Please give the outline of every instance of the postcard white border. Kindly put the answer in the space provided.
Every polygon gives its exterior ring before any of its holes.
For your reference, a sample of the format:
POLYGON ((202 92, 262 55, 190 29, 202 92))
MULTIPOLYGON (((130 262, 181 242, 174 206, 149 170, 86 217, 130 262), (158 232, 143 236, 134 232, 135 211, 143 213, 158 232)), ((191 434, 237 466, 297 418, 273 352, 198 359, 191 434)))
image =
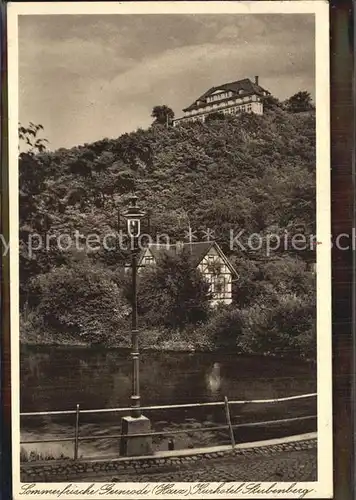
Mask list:
MULTIPOLYGON (((317 145, 317 238, 319 243, 317 247, 317 365, 318 415, 318 481, 309 483, 297 483, 297 487, 314 490, 304 498, 333 498, 332 434, 331 311, 331 270, 330 171, 329 46, 329 6, 326 0, 280 2, 276 1, 232 2, 148 2, 108 3, 104 2, 18 3, 8 4, 8 86, 9 108, 9 176, 10 202, 10 240, 11 356, 12 404, 13 498, 17 500, 26 496, 21 493, 20 475, 19 446, 19 337, 18 206, 18 22, 19 15, 96 14, 222 14, 305 13, 315 14, 315 50, 317 145)), ((66 483, 38 483, 38 489, 63 488, 66 483)), ((152 496, 142 496, 142 498, 164 498, 179 499, 182 495, 159 495, 152 493, 152 496)), ((247 495, 210 495, 209 498, 243 498, 247 495)), ((137 483, 117 483, 117 487, 124 485, 128 488, 137 488, 137 483)), ((41 500, 59 498, 54 495, 41 495, 41 500)), ((60 497, 70 499, 87 498, 82 495, 60 497)), ((206 498, 207 495, 188 495, 189 498, 206 498)), ((293 498, 293 496, 280 494, 277 498, 293 498)), ((119 496, 105 495, 104 498, 113 499, 119 496)), ((254 494, 249 494, 249 498, 262 498, 254 494)), ((281 482, 278 487, 285 487, 289 483, 281 482)), ((189 483, 175 483, 178 488, 189 483)), ((264 498, 276 498, 276 496, 265 494, 264 498)), ((85 487, 86 483, 80 483, 80 487, 85 487)), ((150 483, 152 488, 158 483, 150 483)), ((266 487, 271 483, 261 483, 266 487)), ((141 498, 137 496, 129 496, 133 498, 141 498)))

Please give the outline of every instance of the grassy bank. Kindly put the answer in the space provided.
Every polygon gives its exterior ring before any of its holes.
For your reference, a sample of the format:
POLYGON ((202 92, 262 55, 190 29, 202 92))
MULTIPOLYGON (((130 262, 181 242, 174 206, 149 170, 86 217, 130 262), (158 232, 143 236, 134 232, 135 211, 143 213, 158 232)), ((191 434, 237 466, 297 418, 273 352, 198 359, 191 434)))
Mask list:
MULTIPOLYGON (((21 345, 56 346, 89 347, 100 346, 104 348, 122 349, 126 349, 130 348, 130 331, 129 327, 125 333, 121 334, 119 338, 109 339, 108 341, 101 343, 90 341, 84 341, 64 332, 54 333, 47 330, 34 330, 28 329, 21 331, 20 338, 21 345)), ((168 332, 155 330, 151 330, 143 328, 141 331, 140 344, 141 348, 157 351, 191 352, 195 351, 204 352, 209 352, 214 350, 213 346, 206 344, 205 346, 200 343, 184 338, 180 332, 168 332)))
POLYGON ((34 447, 34 445, 21 446, 20 451, 20 462, 23 463, 38 461, 63 460, 70 459, 72 458, 71 454, 63 450, 62 444, 56 446, 56 443, 52 443, 49 448, 43 448, 47 443, 40 443, 36 446, 40 447, 34 447), (31 446, 31 448, 28 447, 31 446))

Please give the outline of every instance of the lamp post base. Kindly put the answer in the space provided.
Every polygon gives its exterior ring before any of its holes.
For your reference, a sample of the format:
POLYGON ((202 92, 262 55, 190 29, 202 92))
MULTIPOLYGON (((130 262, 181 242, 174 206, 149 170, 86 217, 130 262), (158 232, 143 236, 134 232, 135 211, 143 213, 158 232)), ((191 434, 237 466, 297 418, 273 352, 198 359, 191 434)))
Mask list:
POLYGON ((151 424, 149 418, 142 416, 136 418, 129 416, 121 418, 121 425, 120 456, 135 456, 152 455, 152 436, 132 437, 136 434, 141 434, 151 432, 151 424))

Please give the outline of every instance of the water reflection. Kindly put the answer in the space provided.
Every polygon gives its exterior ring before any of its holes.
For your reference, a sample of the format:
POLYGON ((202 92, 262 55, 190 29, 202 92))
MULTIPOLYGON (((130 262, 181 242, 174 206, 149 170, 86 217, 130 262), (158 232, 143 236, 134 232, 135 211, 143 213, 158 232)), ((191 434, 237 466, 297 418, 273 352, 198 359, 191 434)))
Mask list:
POLYGON ((220 391, 221 385, 220 364, 216 362, 215 362, 210 372, 206 377, 207 387, 208 391, 210 391, 212 395, 216 395, 220 391))

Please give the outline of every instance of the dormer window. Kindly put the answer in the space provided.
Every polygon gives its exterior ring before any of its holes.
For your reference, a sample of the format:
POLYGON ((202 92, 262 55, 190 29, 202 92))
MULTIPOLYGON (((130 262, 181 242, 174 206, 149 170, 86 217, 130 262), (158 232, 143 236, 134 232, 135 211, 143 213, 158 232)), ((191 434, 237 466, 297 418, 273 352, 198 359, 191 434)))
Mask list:
POLYGON ((219 101, 225 99, 226 99, 232 96, 232 92, 230 91, 216 91, 215 93, 207 97, 207 103, 210 103, 215 101, 219 101))

